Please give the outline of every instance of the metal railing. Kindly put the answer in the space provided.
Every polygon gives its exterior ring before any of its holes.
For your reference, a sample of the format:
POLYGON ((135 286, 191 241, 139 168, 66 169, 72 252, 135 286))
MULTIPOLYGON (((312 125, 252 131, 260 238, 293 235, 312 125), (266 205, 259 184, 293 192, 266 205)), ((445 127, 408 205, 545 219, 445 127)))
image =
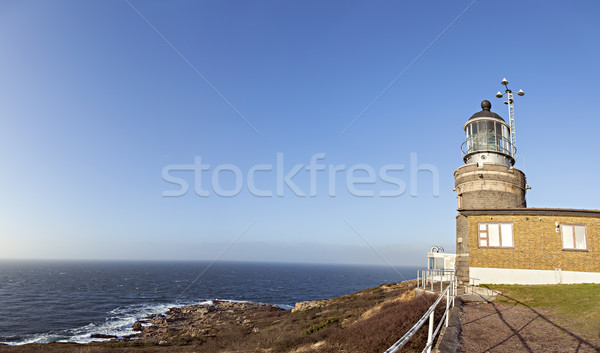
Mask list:
POLYGON ((494 297, 501 293, 500 291, 480 286, 476 282, 481 280, 477 278, 470 277, 468 283, 464 287, 464 294, 476 295, 480 296, 486 300, 490 299, 486 297, 494 297))
POLYGON ((423 270, 417 270, 417 288, 421 288, 427 290, 430 286, 430 291, 434 292, 436 284, 434 285, 435 281, 440 283, 440 292, 442 291, 443 283, 446 282, 450 282, 454 279, 455 275, 455 270, 431 269, 425 269, 423 270))
POLYGON ((497 135, 491 134, 483 138, 479 136, 469 136, 461 145, 461 150, 464 156, 476 152, 498 152, 509 155, 514 157, 516 154, 516 148, 508 138, 497 135))
MULTIPOLYGON (((432 349, 434 340, 437 336, 441 328, 442 323, 445 323, 445 327, 448 327, 449 319, 449 312, 451 307, 454 307, 454 299, 456 295, 456 277, 453 270, 452 275, 444 290, 440 290, 440 294, 436 301, 430 306, 428 310, 407 333, 383 353, 396 353, 405 345, 424 324, 429 319, 428 336, 427 344, 422 352, 430 353, 432 349), (446 308, 434 332, 434 316, 436 307, 440 303, 444 296, 446 296, 446 308)), ((433 286, 433 278, 431 274, 426 272, 426 276, 421 276, 422 283, 427 284, 427 280, 430 280, 433 286)), ((442 275, 449 270, 419 270, 422 271, 442 271, 442 275)), ((443 281, 440 281, 440 288, 443 288, 443 281)))

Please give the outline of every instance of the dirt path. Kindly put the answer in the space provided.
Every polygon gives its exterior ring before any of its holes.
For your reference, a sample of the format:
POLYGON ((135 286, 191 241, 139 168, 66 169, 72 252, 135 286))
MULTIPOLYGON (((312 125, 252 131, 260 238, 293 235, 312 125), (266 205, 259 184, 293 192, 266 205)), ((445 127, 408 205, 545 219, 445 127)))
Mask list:
POLYGON ((596 353, 600 352, 600 336, 591 339, 587 339, 558 324, 556 318, 544 310, 520 305, 511 305, 492 303, 468 302, 463 304, 461 320, 462 327, 460 352, 468 353, 499 352, 511 353, 516 352, 592 352, 596 353))

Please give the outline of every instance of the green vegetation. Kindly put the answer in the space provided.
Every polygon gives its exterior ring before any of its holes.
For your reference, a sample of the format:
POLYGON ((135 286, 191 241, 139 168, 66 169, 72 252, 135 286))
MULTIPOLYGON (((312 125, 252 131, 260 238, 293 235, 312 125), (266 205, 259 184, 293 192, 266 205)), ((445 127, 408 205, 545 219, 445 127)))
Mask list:
POLYGON ((560 323, 564 325, 572 326, 583 334, 591 334, 600 332, 600 284, 567 284, 563 285, 487 285, 486 287, 497 290, 503 293, 497 297, 496 301, 500 303, 524 305, 530 307, 544 309, 562 318, 560 323))
POLYGON ((331 324, 337 323, 341 320, 339 318, 335 317, 336 318, 331 318, 324 321, 318 324, 314 325, 307 329, 303 331, 303 335, 308 335, 318 331, 321 329, 326 327, 331 324))

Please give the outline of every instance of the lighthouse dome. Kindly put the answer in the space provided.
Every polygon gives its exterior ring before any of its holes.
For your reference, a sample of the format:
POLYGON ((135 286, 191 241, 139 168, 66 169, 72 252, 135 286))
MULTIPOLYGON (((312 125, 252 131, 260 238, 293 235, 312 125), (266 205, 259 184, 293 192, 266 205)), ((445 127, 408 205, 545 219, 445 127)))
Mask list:
POLYGON ((483 100, 481 103, 482 111, 476 113, 471 116, 470 120, 483 117, 486 118, 491 118, 499 120, 503 122, 505 122, 505 120, 499 115, 491 111, 490 112, 491 107, 491 103, 487 100, 483 100))

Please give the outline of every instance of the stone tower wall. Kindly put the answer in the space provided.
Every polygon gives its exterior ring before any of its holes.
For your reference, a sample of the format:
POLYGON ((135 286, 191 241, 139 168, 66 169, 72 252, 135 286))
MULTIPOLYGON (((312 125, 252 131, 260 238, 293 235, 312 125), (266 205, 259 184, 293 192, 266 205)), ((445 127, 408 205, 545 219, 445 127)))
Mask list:
POLYGON ((459 202, 458 209, 472 209, 525 208, 526 204, 525 194, 526 192, 526 179, 524 173, 515 168, 511 168, 502 164, 483 164, 479 166, 476 164, 467 164, 459 168, 454 172, 455 182, 455 188, 459 202))
POLYGON ((467 217, 459 213, 456 218, 456 230, 457 234, 456 245, 456 249, 455 268, 457 279, 460 285, 468 284, 470 276, 469 271, 470 262, 469 253, 468 221, 467 217))
POLYGON ((456 224, 457 228, 456 249, 457 254, 455 267, 458 281, 461 285, 468 284, 470 279, 469 270, 470 263, 469 254, 469 242, 467 222, 467 217, 461 214, 459 210, 480 209, 526 208, 526 179, 523 172, 515 168, 511 168, 502 164, 486 164, 479 165, 474 163, 459 167, 454 173, 455 181, 455 189, 457 193, 459 214, 457 216, 456 224))

